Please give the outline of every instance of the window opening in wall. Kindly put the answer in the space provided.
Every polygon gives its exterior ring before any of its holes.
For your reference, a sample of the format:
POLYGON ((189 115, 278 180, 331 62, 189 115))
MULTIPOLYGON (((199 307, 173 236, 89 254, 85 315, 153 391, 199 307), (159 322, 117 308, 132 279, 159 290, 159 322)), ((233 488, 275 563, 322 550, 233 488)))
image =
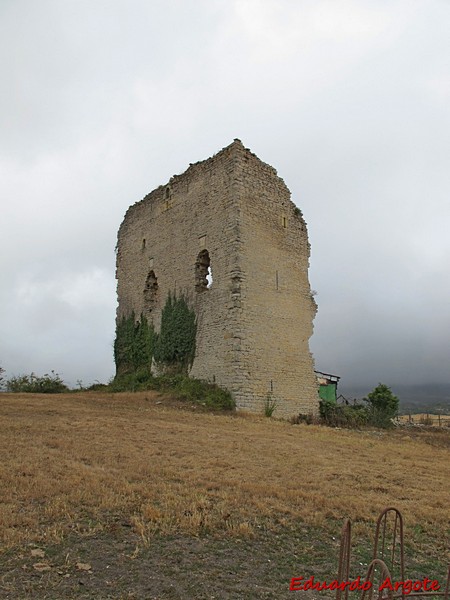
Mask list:
POLYGON ((147 239, 143 238, 142 243, 142 249, 144 250, 146 246, 146 240, 147 239))
POLYGON ((206 290, 210 288, 212 283, 212 274, 210 266, 210 259, 208 251, 205 249, 198 254, 197 259, 195 265, 195 286, 197 291, 200 292, 206 290), (210 275, 210 280, 209 282, 208 275, 210 275))
POLYGON ((280 289, 279 288, 279 279, 278 270, 276 270, 276 290, 280 289))
POLYGON ((212 287, 213 281, 211 266, 209 266, 208 269, 206 277, 208 283, 207 284, 207 288, 209 289, 212 287))
POLYGON ((283 228, 286 228, 287 226, 287 220, 285 216, 283 216, 282 219, 282 224, 283 228))
POLYGON ((165 197, 167 201, 170 197, 170 187, 167 187, 165 191, 165 197))
POLYGON ((151 312, 154 308, 156 304, 157 300, 158 286, 157 279, 153 270, 150 271, 146 279, 144 291, 144 306, 147 312, 151 312))

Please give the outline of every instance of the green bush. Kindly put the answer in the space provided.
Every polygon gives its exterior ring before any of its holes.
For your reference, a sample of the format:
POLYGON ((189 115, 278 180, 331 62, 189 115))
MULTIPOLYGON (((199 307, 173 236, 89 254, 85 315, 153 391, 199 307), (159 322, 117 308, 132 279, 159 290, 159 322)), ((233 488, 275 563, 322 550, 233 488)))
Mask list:
POLYGON ((320 400, 319 405, 320 415, 323 423, 330 426, 351 427, 360 427, 366 425, 382 428, 387 428, 392 426, 392 419, 397 416, 398 410, 399 400, 391 391, 389 387, 383 384, 379 384, 364 400, 365 404, 356 404, 352 405, 342 404, 338 404, 329 400, 320 400))
POLYGON ((7 391, 12 392, 39 393, 58 393, 67 392, 68 388, 58 374, 52 370, 50 375, 47 373, 40 377, 32 373, 29 375, 12 376, 6 383, 7 391))
POLYGON ((211 384, 197 379, 192 379, 186 376, 178 375, 179 376, 168 378, 162 378, 162 382, 163 388, 166 384, 169 389, 177 398, 205 406, 205 407, 216 410, 234 410, 235 404, 229 391, 221 388, 215 384, 211 384))
POLYGON ((131 372, 123 373, 114 377, 110 382, 108 386, 109 390, 113 392, 136 391, 140 391, 150 389, 157 389, 156 379, 152 375, 149 367, 141 367, 141 368, 131 372))
POLYGON ((232 410, 236 407, 230 392, 215 385, 199 380, 190 378, 182 374, 165 375, 160 377, 154 377, 148 370, 142 369, 139 371, 116 376, 111 382, 108 387, 110 391, 115 392, 155 390, 167 393, 178 399, 194 403, 215 410, 232 410))
POLYGON ((368 424, 368 412, 366 407, 360 404, 352 405, 338 404, 330 400, 320 400, 319 405, 319 412, 323 423, 330 426, 339 427, 357 428, 368 424))
POLYGON ((369 422, 376 427, 387 428, 392 426, 392 419, 396 417, 398 413, 399 401, 398 397, 395 396, 387 385, 379 383, 379 384, 364 400, 368 404, 369 422))
POLYGON ((108 384, 100 383, 101 382, 96 382, 88 387, 87 390, 90 391, 109 391, 110 388, 108 384))

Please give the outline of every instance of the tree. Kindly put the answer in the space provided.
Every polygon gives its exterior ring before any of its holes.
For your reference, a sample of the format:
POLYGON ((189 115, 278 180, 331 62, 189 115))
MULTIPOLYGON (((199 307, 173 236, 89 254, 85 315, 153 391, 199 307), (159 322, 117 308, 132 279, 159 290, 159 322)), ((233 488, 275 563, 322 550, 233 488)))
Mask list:
POLYGON ((369 418, 371 423, 379 427, 389 427, 392 423, 391 419, 398 415, 399 400, 397 396, 395 396, 387 385, 379 383, 377 387, 364 399, 368 404, 369 418))
POLYGON ((0 391, 3 387, 3 374, 5 371, 1 366, 0 368, 0 391))

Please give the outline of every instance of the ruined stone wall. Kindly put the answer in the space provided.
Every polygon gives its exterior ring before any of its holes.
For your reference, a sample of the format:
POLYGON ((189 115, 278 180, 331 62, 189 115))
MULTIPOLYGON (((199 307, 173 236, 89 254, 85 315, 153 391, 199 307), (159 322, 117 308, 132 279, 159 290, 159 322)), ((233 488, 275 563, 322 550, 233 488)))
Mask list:
POLYGON ((190 166, 182 175, 173 177, 167 185, 159 187, 129 209, 119 230, 117 254, 118 316, 144 313, 159 330, 162 309, 169 292, 185 293, 195 309, 198 321, 196 353, 190 376, 217 382, 231 391, 239 409, 263 412, 265 399, 270 395, 278 402, 275 415, 284 416, 317 411, 317 386, 308 344, 316 307, 310 293, 308 278, 309 248, 305 223, 290 200, 289 191, 274 169, 263 163, 237 140, 210 159, 190 166), (198 285, 199 263, 204 250, 209 252, 213 283, 209 290, 198 285))
POLYGON ((300 413, 317 412, 317 386, 312 356, 309 350, 309 339, 313 332, 312 324, 317 308, 311 293, 308 278, 309 256, 309 246, 305 221, 291 200, 289 190, 273 168, 261 162, 256 156, 242 148, 240 152, 239 169, 236 177, 239 182, 239 219, 241 227, 241 263, 244 283, 241 296, 242 310, 240 327, 244 333, 241 346, 241 368, 247 374, 247 383, 240 392, 240 406, 253 411, 262 412, 265 400, 269 397, 278 403, 274 415, 287 416, 300 413))

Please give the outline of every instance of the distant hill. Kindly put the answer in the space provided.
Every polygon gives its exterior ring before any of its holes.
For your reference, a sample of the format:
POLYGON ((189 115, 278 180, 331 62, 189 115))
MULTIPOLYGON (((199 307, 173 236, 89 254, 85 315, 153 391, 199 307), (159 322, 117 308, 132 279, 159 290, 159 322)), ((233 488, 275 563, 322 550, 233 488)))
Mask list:
MULTIPOLYGON (((444 414, 450 414, 450 384, 439 383, 437 384, 421 384, 417 385, 407 384, 399 384, 390 386, 393 392, 400 399, 400 413, 403 414, 425 412, 423 413, 444 414)), ((340 394, 349 400, 364 398, 375 386, 349 385, 338 385, 338 395, 340 394)))

